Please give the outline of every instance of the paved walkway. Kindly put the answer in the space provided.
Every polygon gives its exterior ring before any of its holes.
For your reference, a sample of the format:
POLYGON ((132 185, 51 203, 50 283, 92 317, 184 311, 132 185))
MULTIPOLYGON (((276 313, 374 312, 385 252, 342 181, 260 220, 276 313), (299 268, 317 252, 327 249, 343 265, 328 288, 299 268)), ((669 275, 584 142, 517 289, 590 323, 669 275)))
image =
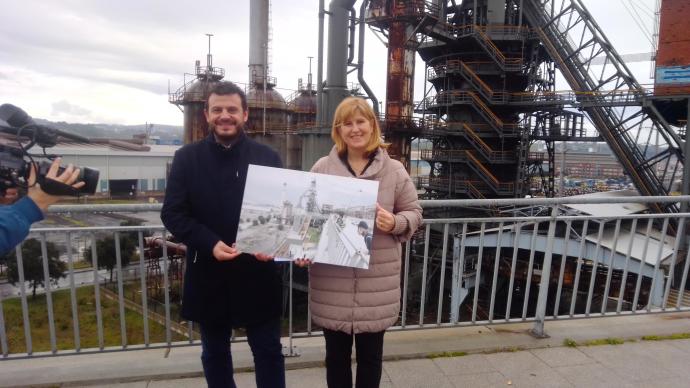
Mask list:
MULTIPOLYGON (((488 354, 476 354, 459 357, 446 357, 430 359, 417 359, 385 362, 381 388, 398 388, 509 387, 690 387, 690 340, 671 340, 667 341, 648 341, 615 345, 592 346, 577 348, 560 347, 488 354)), ((325 388, 325 368, 306 368, 287 371, 287 387, 325 388)), ((205 386, 204 378, 186 378, 171 380, 134 382, 106 386, 116 388, 188 388, 205 386)), ((235 376, 238 387, 256 387, 253 373, 240 373, 235 376)))
MULTIPOLYGON (((393 332, 386 334, 384 371, 381 387, 439 387, 690 387, 690 339, 654 341, 642 340, 642 336, 654 335, 659 336, 690 332, 690 312, 672 314, 574 320, 546 323, 546 329, 551 338, 535 339, 526 333, 532 324, 517 324, 393 332), (613 338, 627 340, 622 345, 608 345, 564 347, 564 339, 573 340, 581 344, 591 340, 613 338), (464 351, 467 355, 455 356, 464 351)), ((198 347, 122 352, 0 361, 0 386, 88 386, 134 388, 155 387, 205 387, 201 372, 198 347)), ((316 337, 295 340, 302 356, 287 359, 287 378, 289 387, 325 387, 325 371, 323 367, 323 338, 316 337)), ((245 343, 232 344, 235 363, 238 368, 236 379, 239 388, 255 387, 250 354, 245 343)))

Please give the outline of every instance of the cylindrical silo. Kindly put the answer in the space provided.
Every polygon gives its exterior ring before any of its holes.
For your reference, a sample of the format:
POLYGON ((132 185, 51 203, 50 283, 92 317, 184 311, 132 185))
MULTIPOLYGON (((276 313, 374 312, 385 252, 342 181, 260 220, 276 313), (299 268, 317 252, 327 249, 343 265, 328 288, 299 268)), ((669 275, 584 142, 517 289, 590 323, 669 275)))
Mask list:
POLYGON ((205 105, 209 92, 224 76, 224 69, 212 67, 210 52, 207 58, 207 66, 201 67, 198 59, 195 64, 195 79, 187 82, 175 92, 169 94, 169 102, 182 108, 184 113, 184 134, 183 138, 185 144, 193 143, 204 138, 208 135, 208 124, 204 115, 205 105))
POLYGON ((249 136, 260 143, 268 145, 280 154, 284 167, 289 168, 295 168, 290 162, 287 156, 288 152, 287 139, 290 134, 288 127, 288 110, 286 102, 279 92, 278 93, 270 82, 264 92, 263 84, 254 84, 247 92, 247 99, 249 114, 248 120, 246 126, 246 131, 249 136))
POLYGON ((290 111, 290 125, 298 131, 301 129, 315 125, 316 117, 316 91, 309 87, 305 88, 300 88, 297 93, 295 98, 287 103, 290 111))
POLYGON ((289 126, 292 133, 288 138, 288 143, 287 147, 288 155, 288 160, 299 169, 307 169, 312 166, 302 166, 302 137, 298 134, 317 129, 316 122, 316 93, 310 81, 305 88, 299 80, 298 91, 294 94, 294 98, 288 102, 288 108, 290 113, 289 120, 289 126))

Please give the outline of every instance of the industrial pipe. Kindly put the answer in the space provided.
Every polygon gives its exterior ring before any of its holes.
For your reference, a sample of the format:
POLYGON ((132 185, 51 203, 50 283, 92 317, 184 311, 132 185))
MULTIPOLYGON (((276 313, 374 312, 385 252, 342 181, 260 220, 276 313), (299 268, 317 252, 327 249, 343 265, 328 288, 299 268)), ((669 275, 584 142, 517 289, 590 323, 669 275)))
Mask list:
POLYGON ((250 85, 255 85, 261 82, 266 83, 267 69, 268 31, 268 0, 254 0, 250 2, 250 36, 249 55, 249 79, 250 85))
POLYGON ((350 9, 349 28, 349 34, 348 53, 347 64, 349 65, 353 63, 354 57, 355 32, 356 12, 353 7, 350 9))
POLYGON ((316 119, 317 125, 321 126, 321 109, 319 108, 322 104, 323 80, 323 61, 324 27, 324 16, 325 12, 324 7, 324 0, 319 0, 319 13, 318 42, 318 50, 317 59, 318 63, 317 68, 317 110, 316 119))
POLYGON ((380 116, 378 100, 373 92, 364 79, 363 73, 364 53, 365 31, 365 10, 370 0, 363 0, 360 10, 359 36, 358 57, 358 81, 365 91, 367 95, 371 100, 373 104, 373 109, 377 117, 380 116))
POLYGON ((185 244, 181 243, 175 243, 171 241, 165 240, 160 237, 144 237, 145 245, 150 248, 161 248, 165 245, 167 249, 167 253, 170 255, 182 255, 186 254, 187 248, 185 244))
POLYGON ((327 71, 325 87, 322 80, 323 38, 323 22, 325 12, 323 8, 324 0, 319 0, 319 60, 317 95, 317 116, 318 130, 303 134, 302 166, 310 166, 322 156, 328 154, 332 146, 332 141, 330 137, 330 124, 337 105, 350 94, 347 88, 348 28, 348 15, 356 0, 332 0, 329 5, 329 21, 328 30, 329 44, 327 56, 327 71))
POLYGON ((327 75, 326 86, 324 92, 324 100, 322 118, 327 124, 331 121, 336 107, 343 99, 349 95, 347 87, 347 57, 348 51, 346 46, 348 39, 348 15, 356 0, 332 0, 329 6, 329 21, 328 32, 329 42, 327 64, 327 75))

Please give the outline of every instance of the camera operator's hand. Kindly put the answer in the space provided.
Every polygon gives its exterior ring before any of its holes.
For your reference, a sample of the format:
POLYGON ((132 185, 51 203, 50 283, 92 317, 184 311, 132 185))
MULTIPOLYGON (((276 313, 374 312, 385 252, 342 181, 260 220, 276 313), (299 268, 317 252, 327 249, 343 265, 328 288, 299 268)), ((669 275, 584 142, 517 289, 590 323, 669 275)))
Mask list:
MULTIPOLYGON (((36 181, 36 166, 32 164, 28 182, 28 195, 36 204, 41 210, 45 210, 51 205, 57 202, 61 197, 48 194, 42 190, 40 186, 36 181)), ((73 164, 69 164, 67 168, 59 175, 57 173, 60 166, 60 158, 56 158, 52 163, 45 177, 47 179, 51 179, 78 189, 84 186, 85 182, 82 181, 75 183, 79 175, 80 170, 74 168, 73 164)))

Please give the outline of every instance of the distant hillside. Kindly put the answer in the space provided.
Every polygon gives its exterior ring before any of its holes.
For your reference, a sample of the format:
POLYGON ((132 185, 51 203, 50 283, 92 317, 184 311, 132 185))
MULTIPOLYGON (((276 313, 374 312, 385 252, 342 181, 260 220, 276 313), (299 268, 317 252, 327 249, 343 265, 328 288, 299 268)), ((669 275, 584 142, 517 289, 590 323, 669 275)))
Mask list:
MULTIPOLYGON (((72 133, 91 138, 131 139, 133 135, 145 133, 145 125, 129 125, 107 124, 85 124, 61 122, 54 122, 42 119, 34 119, 39 124, 46 125, 63 131, 72 133)), ((171 143, 176 140, 181 141, 183 134, 183 126, 176 126, 157 124, 153 124, 151 136, 156 136, 160 137, 162 143, 171 143)))

